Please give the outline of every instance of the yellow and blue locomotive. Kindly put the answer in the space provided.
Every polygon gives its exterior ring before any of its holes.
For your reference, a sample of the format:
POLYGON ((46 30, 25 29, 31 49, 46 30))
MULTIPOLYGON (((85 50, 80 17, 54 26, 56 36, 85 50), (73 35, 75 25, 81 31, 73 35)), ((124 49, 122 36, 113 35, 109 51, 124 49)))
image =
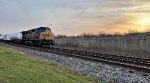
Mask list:
POLYGON ((36 46, 47 45, 54 45, 54 34, 52 33, 50 28, 46 27, 38 27, 40 28, 33 29, 26 31, 21 32, 22 34, 22 38, 21 42, 25 44, 38 45, 36 46))

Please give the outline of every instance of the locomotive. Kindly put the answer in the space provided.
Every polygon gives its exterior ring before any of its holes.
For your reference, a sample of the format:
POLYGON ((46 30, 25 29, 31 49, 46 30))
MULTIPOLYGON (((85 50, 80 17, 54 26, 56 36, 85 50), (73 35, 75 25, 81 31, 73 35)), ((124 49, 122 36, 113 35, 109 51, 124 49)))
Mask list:
POLYGON ((41 46, 48 45, 52 45, 56 44, 54 42, 54 34, 52 33, 50 28, 46 27, 41 27, 37 28, 25 31, 15 33, 7 34, 0 36, 0 40, 3 41, 12 42, 31 45, 41 46))

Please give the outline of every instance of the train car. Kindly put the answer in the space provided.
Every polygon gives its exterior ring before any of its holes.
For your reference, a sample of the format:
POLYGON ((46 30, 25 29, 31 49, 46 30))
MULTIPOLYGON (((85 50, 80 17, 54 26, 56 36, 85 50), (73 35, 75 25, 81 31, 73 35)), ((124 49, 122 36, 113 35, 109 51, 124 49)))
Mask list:
POLYGON ((1 40, 9 42, 17 42, 15 41, 20 42, 21 39, 22 41, 22 33, 18 32, 16 33, 6 34, 1 36, 0 39, 1 40))
POLYGON ((14 33, 9 34, 9 36, 11 40, 11 42, 13 42, 20 43, 22 39, 22 33, 18 32, 14 33))
POLYGON ((3 39, 3 36, 0 36, 0 41, 4 40, 3 39))
POLYGON ((3 35, 3 41, 11 41, 10 36, 10 34, 7 34, 3 35))
POLYGON ((50 28, 46 27, 38 27, 40 28, 33 29, 26 31, 21 32, 22 34, 22 38, 21 42, 24 44, 28 44, 40 46, 43 45, 54 45, 54 34, 52 33, 50 28))

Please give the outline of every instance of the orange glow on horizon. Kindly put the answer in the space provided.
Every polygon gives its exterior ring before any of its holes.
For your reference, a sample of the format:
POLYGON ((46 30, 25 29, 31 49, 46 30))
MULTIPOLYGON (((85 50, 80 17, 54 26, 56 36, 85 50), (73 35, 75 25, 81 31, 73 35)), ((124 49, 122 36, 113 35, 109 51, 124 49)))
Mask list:
POLYGON ((150 32, 150 15, 146 14, 133 14, 135 15, 130 15, 129 19, 118 20, 121 21, 116 24, 115 23, 111 25, 109 25, 109 24, 104 26, 100 29, 98 30, 101 32, 112 34, 117 33, 122 34, 130 32, 150 32))
POLYGON ((150 15, 144 15, 140 16, 138 21, 136 23, 138 26, 137 31, 140 32, 146 32, 150 31, 150 15))

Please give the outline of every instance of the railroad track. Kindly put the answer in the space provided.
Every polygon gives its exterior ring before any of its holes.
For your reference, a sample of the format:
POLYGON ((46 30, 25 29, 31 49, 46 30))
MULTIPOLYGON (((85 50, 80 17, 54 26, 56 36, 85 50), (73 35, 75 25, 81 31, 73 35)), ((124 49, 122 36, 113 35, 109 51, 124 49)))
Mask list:
POLYGON ((129 68, 133 68, 139 71, 143 71, 149 73, 150 73, 150 59, 146 59, 131 57, 122 56, 114 55, 107 54, 94 52, 79 50, 73 49, 57 48, 53 47, 51 48, 37 47, 33 46, 25 45, 10 43, 4 43, 6 44, 13 45, 25 48, 29 48, 29 49, 42 51, 54 53, 58 54, 62 54, 70 57, 75 57, 85 59, 101 62, 103 62, 116 65, 123 66, 129 68))

